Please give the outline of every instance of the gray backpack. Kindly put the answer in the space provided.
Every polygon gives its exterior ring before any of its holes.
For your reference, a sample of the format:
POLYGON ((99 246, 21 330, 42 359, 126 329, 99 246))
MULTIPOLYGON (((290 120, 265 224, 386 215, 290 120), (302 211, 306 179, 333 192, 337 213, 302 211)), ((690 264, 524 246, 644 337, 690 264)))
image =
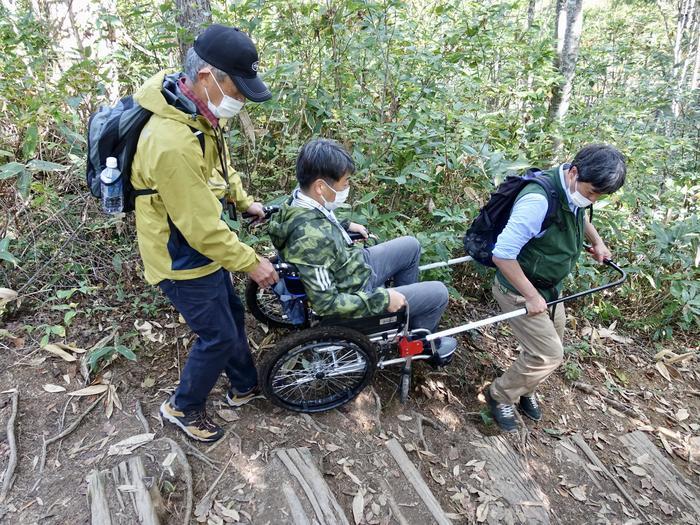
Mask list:
MULTIPOLYGON (((134 189, 130 180, 131 166, 136 150, 141 131, 152 115, 152 112, 142 107, 130 95, 123 98, 113 107, 103 106, 90 116, 87 135, 88 151, 86 177, 87 184, 93 196, 101 199, 101 187, 100 174, 106 166, 106 159, 111 156, 116 158, 121 175, 124 212, 129 212, 135 210, 135 200, 137 196, 153 194, 157 191, 150 189, 134 189)), ((205 147, 204 136, 200 131, 190 127, 197 137, 204 155, 205 147)))

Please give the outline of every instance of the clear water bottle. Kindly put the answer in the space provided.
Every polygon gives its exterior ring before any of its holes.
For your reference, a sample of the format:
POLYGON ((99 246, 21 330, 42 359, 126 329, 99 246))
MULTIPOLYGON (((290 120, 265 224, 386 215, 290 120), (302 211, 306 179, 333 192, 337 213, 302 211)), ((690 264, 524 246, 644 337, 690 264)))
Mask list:
POLYGON ((106 160, 106 167, 100 174, 102 201, 103 209, 105 213, 112 214, 121 213, 123 210, 123 198, 121 174, 117 166, 117 159, 114 157, 108 157, 106 160))

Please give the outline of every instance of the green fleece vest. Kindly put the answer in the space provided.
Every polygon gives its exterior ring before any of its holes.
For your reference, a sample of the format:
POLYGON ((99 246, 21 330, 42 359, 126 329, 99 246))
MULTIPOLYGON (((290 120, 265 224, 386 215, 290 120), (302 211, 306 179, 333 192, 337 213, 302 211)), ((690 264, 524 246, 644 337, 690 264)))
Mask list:
MULTIPOLYGON (((554 300, 559 296, 563 283, 563 279, 573 271, 583 246, 584 228, 584 210, 578 208, 576 217, 570 210, 565 191, 561 184, 558 167, 544 172, 551 179, 559 195, 560 206, 558 210, 558 216, 542 237, 531 239, 522 249, 517 259, 525 274, 542 295, 547 302, 554 300)), ((538 184, 529 184, 516 196, 516 201, 526 194, 539 193, 546 197, 545 191, 538 184)), ((511 292, 521 294, 498 270, 497 277, 500 284, 511 292)))

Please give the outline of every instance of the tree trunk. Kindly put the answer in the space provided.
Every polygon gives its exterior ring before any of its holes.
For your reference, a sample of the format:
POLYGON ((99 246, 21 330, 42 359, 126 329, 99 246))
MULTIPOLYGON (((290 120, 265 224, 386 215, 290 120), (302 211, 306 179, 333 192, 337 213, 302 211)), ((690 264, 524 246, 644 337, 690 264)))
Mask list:
POLYGON ((558 71, 560 68, 562 53, 564 45, 564 39, 566 31, 567 15, 567 0, 557 0, 555 9, 556 11, 554 34, 556 45, 556 55, 554 59, 554 66, 558 71))
POLYGON ((700 28, 700 14, 696 13, 694 8, 690 16, 691 16, 692 24, 689 29, 688 36, 687 50, 684 57, 680 77, 678 83, 679 91, 685 87, 686 83, 687 75, 690 64, 693 58, 693 50, 695 38, 694 37, 700 28))
POLYGON ((555 156, 561 148, 562 142, 558 128, 561 124, 568 110, 570 102, 582 28, 582 0, 557 0, 556 10, 557 9, 555 33, 557 44, 557 53, 554 64, 562 76, 562 81, 553 88, 548 114, 548 118, 554 132, 553 144, 555 156))
POLYGON ((535 17, 536 7, 537 0, 529 0, 528 6, 527 19, 527 28, 528 30, 533 26, 535 17))
POLYGON ((674 93, 671 105, 671 109, 675 118, 680 115, 682 108, 681 100, 686 81, 688 68, 691 59, 694 40, 694 34, 698 24, 698 16, 696 12, 697 0, 681 0, 679 3, 676 30, 673 53, 674 62, 671 75, 674 88, 674 93))
MULTIPOLYGON (((535 19, 537 0, 529 0, 528 7, 526 32, 527 38, 531 38, 529 34, 535 19)), ((526 81, 526 89, 527 93, 531 93, 534 80, 532 66, 530 63, 526 81)), ((530 109, 524 98, 523 98, 520 104, 520 111, 524 116, 524 120, 529 120, 528 110, 530 109)))
POLYGON ((176 0, 178 29, 178 43, 180 54, 181 64, 184 60, 186 53, 201 30, 212 23, 211 7, 210 0, 176 0))
POLYGON ((695 49, 695 62, 693 72, 691 79, 690 88, 692 90, 696 89, 700 89, 700 28, 698 28, 697 35, 697 41, 695 49))
POLYGON ((674 46, 674 75, 673 73, 674 78, 678 78, 678 71, 682 64, 683 38, 686 27, 691 24, 695 4, 695 0, 680 0, 679 5, 674 46))

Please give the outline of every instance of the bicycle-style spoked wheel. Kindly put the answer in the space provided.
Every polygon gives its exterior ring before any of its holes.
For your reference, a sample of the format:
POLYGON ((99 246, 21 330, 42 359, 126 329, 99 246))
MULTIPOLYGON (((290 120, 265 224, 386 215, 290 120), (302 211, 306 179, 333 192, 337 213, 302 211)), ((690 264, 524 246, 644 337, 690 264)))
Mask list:
POLYGON ((376 368, 376 353, 370 341, 362 334, 352 329, 330 326, 328 327, 317 327, 293 334, 279 342, 273 355, 264 362, 262 376, 262 387, 267 398, 277 405, 290 410, 309 413, 326 411, 340 406, 355 398, 371 380, 376 368))
POLYGON ((258 320, 266 324, 272 328, 292 328, 299 327, 292 323, 283 310, 282 305, 277 295, 269 288, 260 288, 255 281, 249 279, 246 286, 245 294, 246 304, 251 314, 258 320))

